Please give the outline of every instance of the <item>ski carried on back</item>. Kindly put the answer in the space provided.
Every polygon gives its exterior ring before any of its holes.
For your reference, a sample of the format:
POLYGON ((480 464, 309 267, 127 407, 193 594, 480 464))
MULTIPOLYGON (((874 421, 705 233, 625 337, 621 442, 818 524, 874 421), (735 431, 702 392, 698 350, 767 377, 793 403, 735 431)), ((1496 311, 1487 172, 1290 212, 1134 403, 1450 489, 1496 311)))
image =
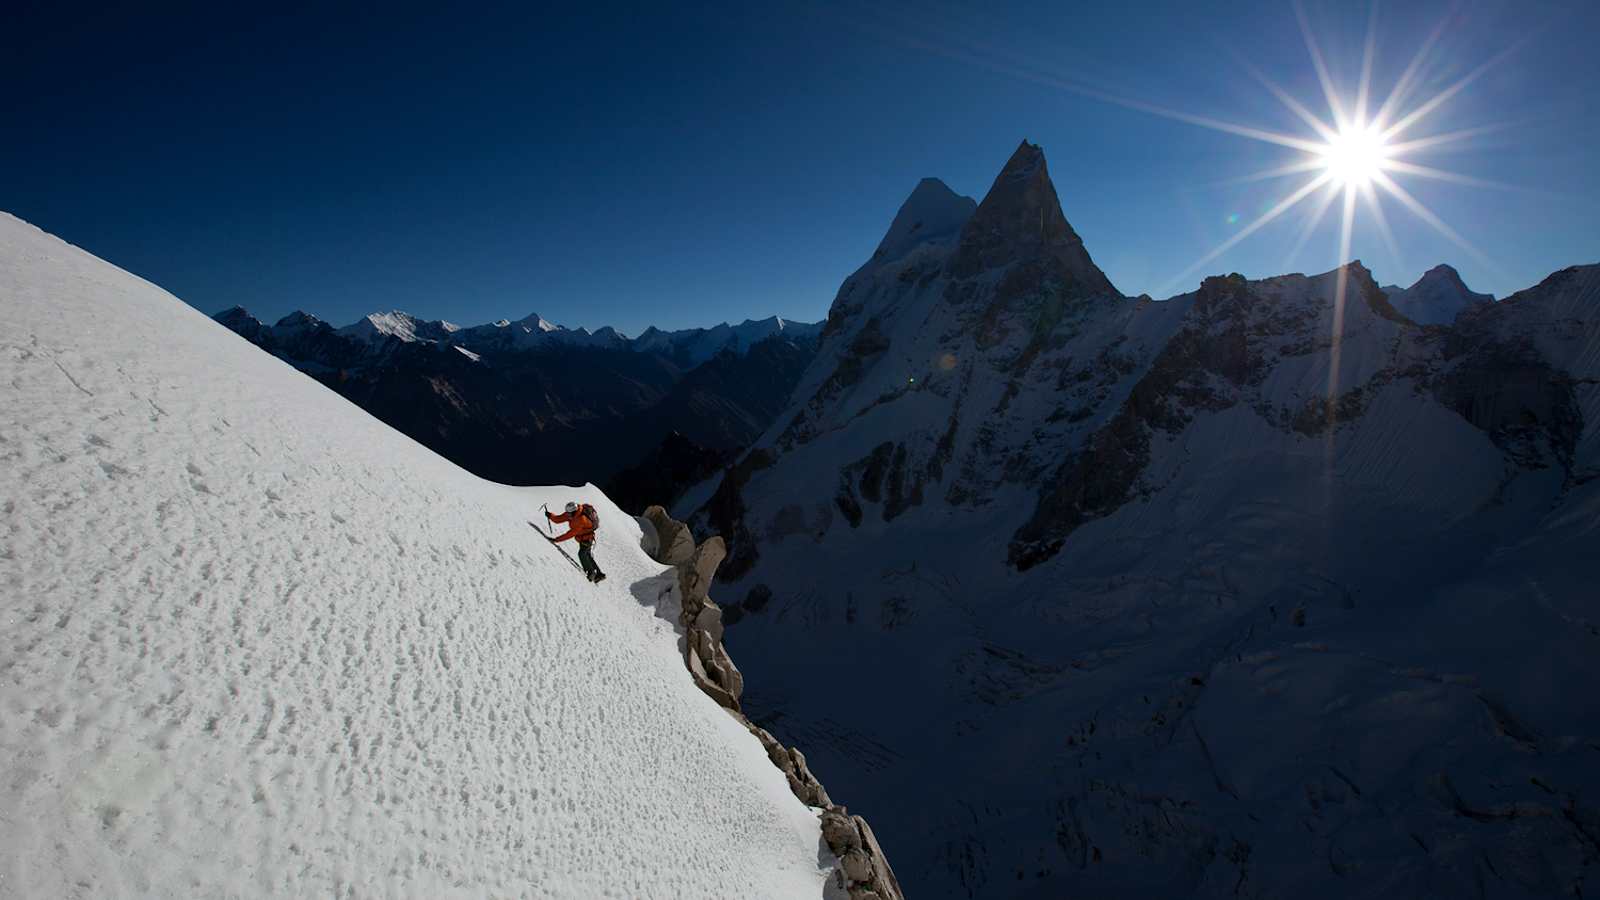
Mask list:
MULTIPOLYGON (((543 533, 535 523, 529 521, 528 524, 541 534, 539 535, 545 538, 574 568, 583 573, 583 568, 577 561, 572 558, 561 545, 543 533)), ((587 579, 594 583, 604 580, 605 576, 601 574, 596 577, 589 578, 585 572, 587 579)))
POLYGON ((545 538, 572 566, 581 572, 583 571, 581 565, 557 543, 548 536, 544 532, 539 526, 528 520, 529 525, 539 532, 540 536, 545 538))

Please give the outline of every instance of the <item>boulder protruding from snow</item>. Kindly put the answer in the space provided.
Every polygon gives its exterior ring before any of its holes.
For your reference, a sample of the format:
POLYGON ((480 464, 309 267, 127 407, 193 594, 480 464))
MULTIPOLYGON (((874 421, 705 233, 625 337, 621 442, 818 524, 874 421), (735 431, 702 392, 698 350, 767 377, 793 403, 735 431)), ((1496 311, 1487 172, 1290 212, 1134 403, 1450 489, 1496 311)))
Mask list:
POLYGON ((715 536, 696 546, 686 524, 673 519, 659 504, 648 508, 642 517, 655 539, 645 543, 644 549, 657 561, 676 568, 681 606, 679 622, 685 633, 684 651, 685 663, 697 685, 720 705, 734 712, 740 711, 739 699, 743 691, 743 677, 721 643, 724 631, 721 608, 707 596, 717 568, 728 553, 721 537, 715 536))
POLYGON ((852 900, 903 900, 904 895, 896 877, 870 827, 862 817, 850 815, 842 806, 826 810, 822 815, 822 831, 824 839, 841 861, 841 870, 852 900))
POLYGON ((694 540, 686 525, 671 518, 660 505, 648 507, 642 517, 651 524, 657 539, 657 546, 653 548, 646 548, 652 557, 663 564, 677 566, 687 562, 694 551, 694 540))

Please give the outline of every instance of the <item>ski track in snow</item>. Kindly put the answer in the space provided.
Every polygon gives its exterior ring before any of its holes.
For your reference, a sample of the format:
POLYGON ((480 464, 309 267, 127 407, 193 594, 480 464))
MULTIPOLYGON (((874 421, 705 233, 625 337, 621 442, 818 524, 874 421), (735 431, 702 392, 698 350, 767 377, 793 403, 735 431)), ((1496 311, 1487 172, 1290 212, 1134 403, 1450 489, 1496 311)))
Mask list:
POLYGON ((14 329, 0 344, 6 411, 0 423, 0 622, 0 896, 408 896, 821 897, 818 826, 752 737, 690 683, 668 610, 652 608, 671 576, 638 549, 639 526, 592 488, 507 488, 471 477, 163 292, 8 216, 0 215, 0 289, 14 329), (592 588, 524 523, 577 495, 596 502, 604 522, 596 555, 611 578, 592 588))

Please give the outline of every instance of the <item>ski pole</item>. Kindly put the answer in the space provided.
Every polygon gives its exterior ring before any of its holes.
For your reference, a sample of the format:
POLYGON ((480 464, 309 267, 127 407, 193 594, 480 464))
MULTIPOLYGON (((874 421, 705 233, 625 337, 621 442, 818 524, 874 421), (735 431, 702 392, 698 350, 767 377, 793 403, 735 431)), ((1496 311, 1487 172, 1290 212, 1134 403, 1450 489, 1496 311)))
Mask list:
POLYGON ((542 510, 546 513, 547 517, 547 530, 553 537, 553 529, 550 524, 550 520, 548 516, 548 508, 547 504, 542 504, 542 510))

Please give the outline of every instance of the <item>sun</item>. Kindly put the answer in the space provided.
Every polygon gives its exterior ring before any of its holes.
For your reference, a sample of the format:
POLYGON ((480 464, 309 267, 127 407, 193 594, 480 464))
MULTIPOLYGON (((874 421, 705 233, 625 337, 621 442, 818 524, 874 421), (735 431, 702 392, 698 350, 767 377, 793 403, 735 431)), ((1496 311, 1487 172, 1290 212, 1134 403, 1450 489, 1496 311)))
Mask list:
POLYGON ((1368 220, 1396 262, 1402 258, 1383 206, 1385 200, 1396 203, 1490 269, 1494 262, 1419 200, 1401 182, 1412 177, 1470 186, 1505 189, 1511 187, 1417 163, 1415 159, 1508 126, 1493 122, 1452 131, 1418 135, 1419 125, 1524 44, 1526 38, 1513 41, 1433 94, 1421 91, 1437 74, 1431 53, 1453 19, 1448 17, 1431 32, 1380 103, 1372 90, 1377 20, 1375 3, 1369 15, 1366 39, 1354 92, 1338 90, 1299 0, 1294 5, 1309 56, 1327 106, 1326 115, 1319 115, 1243 58, 1245 70, 1306 127, 1293 133, 1275 131, 1128 100, 1100 92, 1084 91, 1125 106, 1296 151, 1280 165, 1220 183, 1233 184, 1293 176, 1305 179, 1252 221, 1237 226, 1233 234, 1192 263, 1163 286, 1169 289, 1303 202, 1311 206, 1284 266, 1289 267, 1332 207, 1341 209, 1337 261, 1348 262, 1358 209, 1364 206, 1368 220))
POLYGON ((1380 176, 1388 160, 1388 146, 1383 134, 1371 125, 1346 125, 1317 152, 1320 163, 1335 184, 1348 188, 1365 188, 1380 176))

